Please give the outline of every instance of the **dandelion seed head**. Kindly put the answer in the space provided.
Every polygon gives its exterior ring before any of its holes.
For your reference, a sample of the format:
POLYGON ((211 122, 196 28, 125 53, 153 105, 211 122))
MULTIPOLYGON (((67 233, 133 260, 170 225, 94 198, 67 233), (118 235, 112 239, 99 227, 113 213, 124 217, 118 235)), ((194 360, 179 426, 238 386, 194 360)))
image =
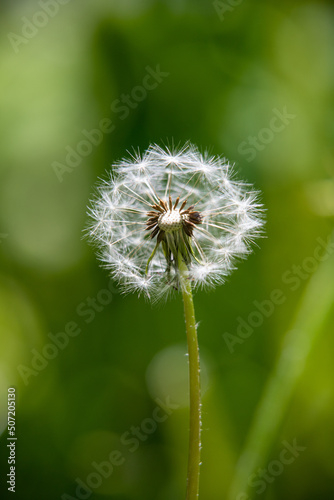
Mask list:
POLYGON ((263 223, 261 206, 258 202, 258 193, 250 189, 249 185, 236 180, 233 169, 224 158, 200 153, 194 145, 188 143, 180 148, 164 148, 152 144, 142 156, 136 152, 114 165, 111 176, 100 184, 88 210, 90 221, 88 232, 90 239, 97 248, 98 254, 104 266, 110 270, 111 276, 119 281, 124 292, 133 292, 144 295, 154 301, 162 297, 168 297, 179 289, 178 258, 182 259, 187 266, 189 279, 194 289, 212 287, 221 284, 235 267, 236 259, 250 254, 252 242, 261 235, 263 223))

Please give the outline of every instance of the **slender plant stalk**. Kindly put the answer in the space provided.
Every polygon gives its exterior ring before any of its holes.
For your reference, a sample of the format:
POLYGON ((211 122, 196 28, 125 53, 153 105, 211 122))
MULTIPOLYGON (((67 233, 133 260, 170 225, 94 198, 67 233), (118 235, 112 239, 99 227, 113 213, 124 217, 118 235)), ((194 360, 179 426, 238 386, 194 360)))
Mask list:
POLYGON ((184 307, 188 349, 189 375, 190 416, 189 437, 188 467, 187 482, 187 491, 186 500, 197 500, 199 493, 200 457, 200 451, 201 443, 200 439, 201 425, 201 406, 200 383, 200 371, 199 354, 194 307, 192 293, 191 284, 188 278, 188 269, 181 256, 179 256, 179 269, 181 277, 181 284, 184 307))

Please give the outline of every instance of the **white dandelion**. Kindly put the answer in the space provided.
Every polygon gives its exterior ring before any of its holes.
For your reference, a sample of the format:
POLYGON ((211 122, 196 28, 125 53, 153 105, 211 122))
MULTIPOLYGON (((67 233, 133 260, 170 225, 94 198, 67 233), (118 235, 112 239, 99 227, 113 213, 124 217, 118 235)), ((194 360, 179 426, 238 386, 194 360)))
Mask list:
POLYGON ((196 147, 188 143, 179 150, 163 149, 156 145, 150 146, 143 156, 135 155, 114 165, 109 179, 101 184, 89 210, 91 222, 88 232, 98 249, 100 258, 111 273, 121 284, 125 292, 136 292, 154 300, 167 296, 175 290, 180 290, 183 297, 188 348, 190 417, 187 489, 186 500, 197 500, 199 492, 201 417, 200 378, 199 355, 192 290, 201 287, 211 287, 221 284, 234 267, 236 259, 248 255, 252 241, 261 234, 262 222, 262 209, 257 200, 257 193, 251 190, 249 185, 235 180, 231 166, 223 158, 200 154, 196 147))
POLYGON ((231 166, 222 158, 201 154, 193 144, 186 144, 182 149, 174 150, 153 145, 142 155, 134 155, 115 164, 109 179, 101 184, 89 210, 91 221, 88 234, 98 248, 99 256, 114 278, 119 281, 124 292, 137 292, 154 300, 179 289, 179 257, 187 264, 189 278, 193 289, 221 284, 234 267, 236 259, 246 256, 250 250, 250 243, 262 233, 261 205, 257 202, 257 194, 246 184, 235 180, 231 166))

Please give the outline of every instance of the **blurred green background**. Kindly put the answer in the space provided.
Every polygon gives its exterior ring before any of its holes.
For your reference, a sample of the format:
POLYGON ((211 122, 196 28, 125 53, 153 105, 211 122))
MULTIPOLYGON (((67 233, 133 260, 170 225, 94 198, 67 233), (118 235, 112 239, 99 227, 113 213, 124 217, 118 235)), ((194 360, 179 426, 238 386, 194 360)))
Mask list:
MULTIPOLYGON (((246 262, 241 263, 225 285, 209 293, 199 292, 195 297, 203 371, 203 414, 201 500, 227 499, 237 461, 244 448, 260 398, 280 356, 285 334, 291 327, 319 263, 313 253, 332 233, 334 209, 334 93, 334 13, 332 2, 274 1, 137 0, 107 1, 29 0, 0 3, 0 117, 1 180, 0 185, 0 426, 1 498, 11 498, 7 488, 7 388, 15 385, 17 394, 16 499, 182 500, 185 495, 188 428, 186 346, 181 298, 156 307, 135 296, 123 297, 96 259, 93 251, 82 238, 87 204, 95 182, 132 147, 143 150, 152 142, 178 144, 188 140, 235 163, 239 176, 261 189, 267 217, 266 236, 246 262), (274 289, 281 289, 284 300, 260 314, 257 304, 270 299, 274 289), (111 453, 115 464, 96 475, 96 464, 110 460, 111 453), (147 88, 145 76, 158 71, 155 88, 147 88), (237 336, 241 319, 248 324, 248 337, 237 336), (91 484, 91 494, 76 490, 79 480, 91 484), (174 407, 158 410, 157 400, 174 407), (226 333, 240 340, 229 344, 226 333), (61 335, 65 330, 77 335, 61 335)), ((249 492, 232 497, 238 500, 250 498, 309 500, 334 499, 334 362, 332 273, 318 279, 308 312, 320 311, 321 319, 304 334, 314 340, 308 356, 297 346, 288 364, 292 372, 295 361, 303 366, 292 382, 283 378, 277 402, 282 409, 262 462, 268 473, 263 489, 252 485, 249 492), (272 465, 284 447, 283 440, 306 448, 283 469, 272 465), (323 293, 328 295, 322 312, 323 293)))

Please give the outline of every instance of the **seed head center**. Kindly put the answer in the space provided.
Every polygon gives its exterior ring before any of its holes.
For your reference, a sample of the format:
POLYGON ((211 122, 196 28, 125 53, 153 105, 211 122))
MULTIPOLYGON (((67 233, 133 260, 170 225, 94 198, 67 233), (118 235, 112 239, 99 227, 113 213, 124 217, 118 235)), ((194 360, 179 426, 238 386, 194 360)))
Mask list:
POLYGON ((184 217, 180 212, 178 209, 171 209, 173 210, 168 210, 160 215, 158 221, 159 228, 167 233, 173 232, 178 230, 182 228, 184 217))

